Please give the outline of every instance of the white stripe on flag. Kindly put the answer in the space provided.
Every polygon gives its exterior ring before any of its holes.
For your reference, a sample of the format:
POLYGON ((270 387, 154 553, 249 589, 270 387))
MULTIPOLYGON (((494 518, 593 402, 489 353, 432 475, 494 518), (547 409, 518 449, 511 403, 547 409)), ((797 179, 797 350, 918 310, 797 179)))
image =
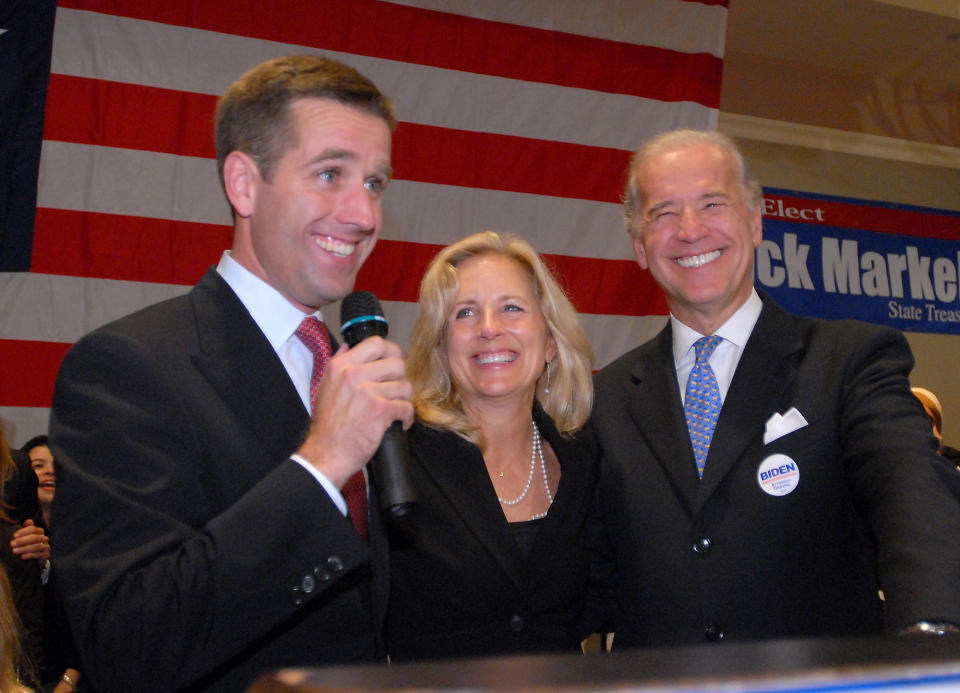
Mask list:
MULTIPOLYGON (((0 322, 3 326, 0 338, 72 343, 91 330, 130 313, 140 308, 187 292, 190 287, 184 286, 26 273, 0 273, 0 322), (52 313, 39 313, 33 309, 38 299, 57 307, 52 313), (70 296, 70 302, 55 299, 70 296)), ((595 348, 597 368, 604 365, 629 349, 653 336, 665 324, 666 316, 627 316, 583 314, 581 320, 595 348)), ((382 305, 390 326, 390 338, 405 348, 417 311, 416 303, 383 300, 382 305)), ((323 314, 333 330, 339 328, 339 302, 325 308, 323 314)))
MULTIPOLYGON (((548 152, 551 141, 629 151, 649 134, 676 126, 716 127, 717 111, 694 102, 673 102, 428 66, 114 16, 104 13, 58 8, 52 68, 56 74, 217 96, 242 73, 260 61, 283 54, 319 49, 367 74, 395 101, 401 122, 541 140, 548 152)), ((385 239, 441 245, 483 228, 515 231, 530 239, 540 252, 609 260, 632 259, 632 249, 623 228, 619 204, 396 179, 385 198, 385 239)), ((211 159, 47 140, 42 150, 39 207, 229 226, 231 218, 211 159)), ((402 4, 537 29, 722 57, 727 8, 677 0, 615 0, 522 2, 459 0, 397 0, 402 4)), ((100 325, 145 306, 190 290, 178 285, 27 273, 0 275, 0 338, 69 344, 100 325)), ((581 318, 597 352, 596 368, 656 334, 667 318, 585 314, 581 318)), ((0 414, 15 445, 46 429, 47 408, 0 406, 0 414)), ((405 346, 418 307, 411 302, 383 301, 393 340, 405 346)), ((340 307, 336 303, 324 312, 335 326, 340 307)), ((610 180, 612 195, 621 182, 610 180)))
POLYGON ((189 286, 43 274, 32 273, 0 273, 0 338, 72 343, 91 330, 146 306, 188 292, 189 286), (46 310, 36 310, 38 305, 44 306, 46 310))
POLYGON ((0 421, 4 422, 5 433, 12 448, 18 448, 34 436, 47 433, 49 420, 49 408, 0 406, 0 421))
POLYGON ((653 46, 692 53, 708 53, 723 57, 725 31, 717 31, 718 26, 725 27, 727 12, 725 7, 694 2, 654 0, 594 0, 572 3, 505 0, 478 2, 474 0, 387 0, 392 3, 554 31, 642 45, 653 46))
MULTIPOLYGON (((465 130, 503 134, 627 150, 632 150, 648 135, 679 126, 705 128, 716 127, 717 111, 692 102, 668 103, 649 99, 470 73, 324 50, 325 54, 349 64, 372 79, 395 103, 400 121, 465 130), (552 117, 543 117, 546 109, 552 117)), ((303 52, 304 47, 81 11, 58 9, 52 64, 52 73, 190 92, 218 95, 245 70, 264 60, 292 52, 303 52)))
POLYGON ((210 159, 136 150, 50 141, 44 141, 38 191, 38 207, 117 214, 202 223, 232 225, 229 207, 219 183, 215 161, 210 159), (97 175, 90 175, 78 181, 78 171, 95 171, 97 175))
MULTIPOLYGON (((539 252, 610 259, 631 259, 633 255, 623 224, 620 204, 396 180, 391 183, 385 198, 384 238, 441 245, 478 230, 493 229, 516 232, 534 242, 539 252)), ((126 149, 47 141, 43 143, 38 207, 105 213, 214 224, 231 225, 230 212, 217 178, 214 160, 126 149), (98 171, 78 185, 76 171, 98 171)))

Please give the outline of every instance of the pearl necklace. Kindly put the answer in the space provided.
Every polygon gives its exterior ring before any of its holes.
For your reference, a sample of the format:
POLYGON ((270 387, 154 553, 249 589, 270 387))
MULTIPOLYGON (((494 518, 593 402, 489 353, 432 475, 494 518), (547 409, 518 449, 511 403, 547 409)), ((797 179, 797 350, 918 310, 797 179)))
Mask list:
MULTIPOLYGON (((539 458, 542 475, 549 503, 552 504, 553 498, 550 488, 547 475, 539 430, 535 423, 532 420, 532 428, 533 432, 531 452, 531 467, 525 487, 520 495, 515 500, 507 500, 498 496, 499 502, 504 505, 511 506, 518 504, 528 495, 535 473, 536 463, 539 458)), ((546 516, 547 512, 534 514, 530 519, 539 519, 546 516)))

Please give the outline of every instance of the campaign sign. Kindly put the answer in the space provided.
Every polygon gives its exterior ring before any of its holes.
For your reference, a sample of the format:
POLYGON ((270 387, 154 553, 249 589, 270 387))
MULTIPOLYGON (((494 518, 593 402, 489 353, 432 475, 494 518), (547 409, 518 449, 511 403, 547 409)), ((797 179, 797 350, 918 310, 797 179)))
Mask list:
POLYGON ((960 334, 960 212, 955 212, 769 189, 763 191, 763 240, 756 252, 755 285, 771 294, 787 310, 804 315, 827 318, 854 318, 910 331, 960 334))

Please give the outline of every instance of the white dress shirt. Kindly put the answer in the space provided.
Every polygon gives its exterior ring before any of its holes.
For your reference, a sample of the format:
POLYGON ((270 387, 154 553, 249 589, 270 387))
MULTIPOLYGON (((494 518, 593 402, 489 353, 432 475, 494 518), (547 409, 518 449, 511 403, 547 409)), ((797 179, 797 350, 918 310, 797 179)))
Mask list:
MULTIPOLYGON (((762 301, 754 288, 746 302, 714 333, 723 339, 717 346, 709 359, 709 363, 717 379, 721 403, 724 401, 743 351, 762 310, 762 301)), ((700 337, 711 336, 701 334, 681 322, 671 314, 674 359, 680 391, 681 401, 685 401, 685 392, 688 378, 696 360, 694 344, 700 337)))
MULTIPOLYGON (((223 254, 216 270, 238 297, 279 357, 307 411, 311 413, 310 386, 313 364, 313 354, 295 333, 306 315, 294 306, 278 291, 238 263, 227 249, 223 254)), ((347 515, 347 505, 341 493, 325 475, 299 455, 294 453, 290 457, 314 476, 343 514, 347 515)), ((322 314, 318 311, 314 314, 322 321, 322 314)))

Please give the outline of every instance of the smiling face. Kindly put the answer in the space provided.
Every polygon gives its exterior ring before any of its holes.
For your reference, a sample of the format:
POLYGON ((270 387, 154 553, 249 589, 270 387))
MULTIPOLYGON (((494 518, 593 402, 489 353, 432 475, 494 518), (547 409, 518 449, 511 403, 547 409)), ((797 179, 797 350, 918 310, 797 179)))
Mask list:
POLYGON ((56 485, 52 453, 46 445, 38 445, 28 451, 32 467, 38 478, 38 499, 43 504, 48 504, 53 501, 56 485))
POLYGON ((761 209, 749 209, 742 184, 727 153, 715 144, 697 143, 651 156, 636 171, 634 184, 644 202, 638 211, 640 228, 633 241, 638 262, 643 269, 648 269, 665 293, 672 313, 682 322, 703 334, 710 334, 727 320, 749 297, 753 284, 754 249, 761 243, 761 209))
POLYGON ((446 355, 452 379, 468 412, 510 398, 519 398, 520 405, 532 407, 537 382, 547 363, 556 355, 557 349, 543 316, 530 274, 516 261, 502 255, 490 253, 468 258, 457 267, 458 289, 448 321, 446 336, 446 355))
POLYGON ((372 250, 380 234, 382 221, 381 196, 390 178, 391 135, 386 121, 377 116, 325 98, 302 98, 290 103, 289 119, 295 135, 293 144, 277 162, 268 181, 264 180, 252 158, 240 152, 232 152, 224 162, 225 186, 237 215, 232 257, 280 292, 295 306, 307 313, 341 298, 352 290, 357 272, 372 250))

